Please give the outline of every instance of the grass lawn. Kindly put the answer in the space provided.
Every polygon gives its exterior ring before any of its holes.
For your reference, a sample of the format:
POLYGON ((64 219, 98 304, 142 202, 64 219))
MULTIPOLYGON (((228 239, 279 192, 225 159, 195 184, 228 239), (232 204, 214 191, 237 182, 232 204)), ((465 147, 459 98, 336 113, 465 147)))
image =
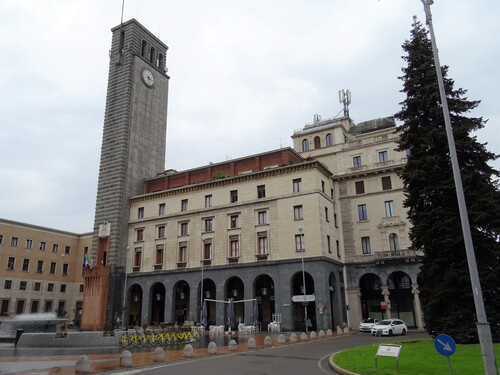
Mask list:
MULTIPOLYGON (((439 354, 434 346, 434 341, 430 339, 414 340, 403 340, 390 342, 402 346, 399 357, 399 373, 396 368, 396 359, 389 357, 378 357, 378 371, 375 366, 375 357, 379 343, 368 344, 343 351, 334 355, 333 360, 339 366, 350 371, 363 375, 433 375, 450 375, 447 357, 439 354)), ((457 344, 455 353, 450 358, 453 375, 477 375, 484 374, 480 345, 463 345, 457 344)), ((494 348, 497 366, 500 370, 500 344, 494 344, 494 348)))

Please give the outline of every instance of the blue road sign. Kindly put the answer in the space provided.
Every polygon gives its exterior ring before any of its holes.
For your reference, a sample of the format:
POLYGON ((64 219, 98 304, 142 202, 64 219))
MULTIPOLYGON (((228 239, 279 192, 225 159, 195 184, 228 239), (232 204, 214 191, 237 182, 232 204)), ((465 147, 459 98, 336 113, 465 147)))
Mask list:
POLYGON ((434 341, 434 345, 439 354, 448 357, 455 353, 456 347, 454 340, 449 336, 445 334, 441 334, 436 337, 434 341))

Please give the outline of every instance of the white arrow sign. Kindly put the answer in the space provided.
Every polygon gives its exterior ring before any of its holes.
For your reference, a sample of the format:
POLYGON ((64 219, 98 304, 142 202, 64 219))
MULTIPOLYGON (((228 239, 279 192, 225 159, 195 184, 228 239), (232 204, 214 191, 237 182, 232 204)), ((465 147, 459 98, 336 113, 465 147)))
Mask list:
POLYGON ((443 350, 449 351, 449 352, 453 351, 449 343, 446 342, 446 343, 442 341, 439 339, 436 340, 443 346, 443 350))
POLYGON ((304 300, 304 295, 296 295, 292 296, 292 302, 314 302, 315 300, 315 295, 306 295, 305 301, 304 300))

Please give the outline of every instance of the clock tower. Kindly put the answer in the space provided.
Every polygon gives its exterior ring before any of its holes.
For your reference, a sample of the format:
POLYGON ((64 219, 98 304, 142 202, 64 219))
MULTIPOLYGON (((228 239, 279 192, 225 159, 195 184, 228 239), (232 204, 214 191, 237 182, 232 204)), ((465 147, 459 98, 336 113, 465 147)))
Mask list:
POLYGON ((165 170, 166 127, 169 77, 166 73, 166 55, 168 47, 133 18, 112 29, 112 45, 109 53, 110 59, 102 144, 96 203, 91 260, 92 267, 84 271, 85 284, 81 328, 85 330, 102 330, 106 323, 114 323, 122 314, 123 303, 129 216, 129 197, 143 193, 143 183, 145 179, 153 177, 165 170))

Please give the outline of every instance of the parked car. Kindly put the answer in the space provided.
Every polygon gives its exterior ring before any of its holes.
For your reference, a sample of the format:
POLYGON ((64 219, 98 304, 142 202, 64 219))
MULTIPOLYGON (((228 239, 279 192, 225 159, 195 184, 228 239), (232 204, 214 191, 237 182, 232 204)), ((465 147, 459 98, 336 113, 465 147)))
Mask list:
POLYGON ((387 319, 380 321, 371 328, 371 333, 374 337, 378 331, 383 335, 391 336, 397 334, 406 335, 408 329, 406 325, 402 320, 396 319, 387 319))
POLYGON ((67 323, 67 327, 70 329, 74 327, 74 323, 73 320, 68 320, 67 323))
POLYGON ((359 325, 359 331, 362 332, 371 332, 371 328, 377 323, 378 323, 378 320, 373 318, 367 318, 363 320, 362 320, 359 325))

